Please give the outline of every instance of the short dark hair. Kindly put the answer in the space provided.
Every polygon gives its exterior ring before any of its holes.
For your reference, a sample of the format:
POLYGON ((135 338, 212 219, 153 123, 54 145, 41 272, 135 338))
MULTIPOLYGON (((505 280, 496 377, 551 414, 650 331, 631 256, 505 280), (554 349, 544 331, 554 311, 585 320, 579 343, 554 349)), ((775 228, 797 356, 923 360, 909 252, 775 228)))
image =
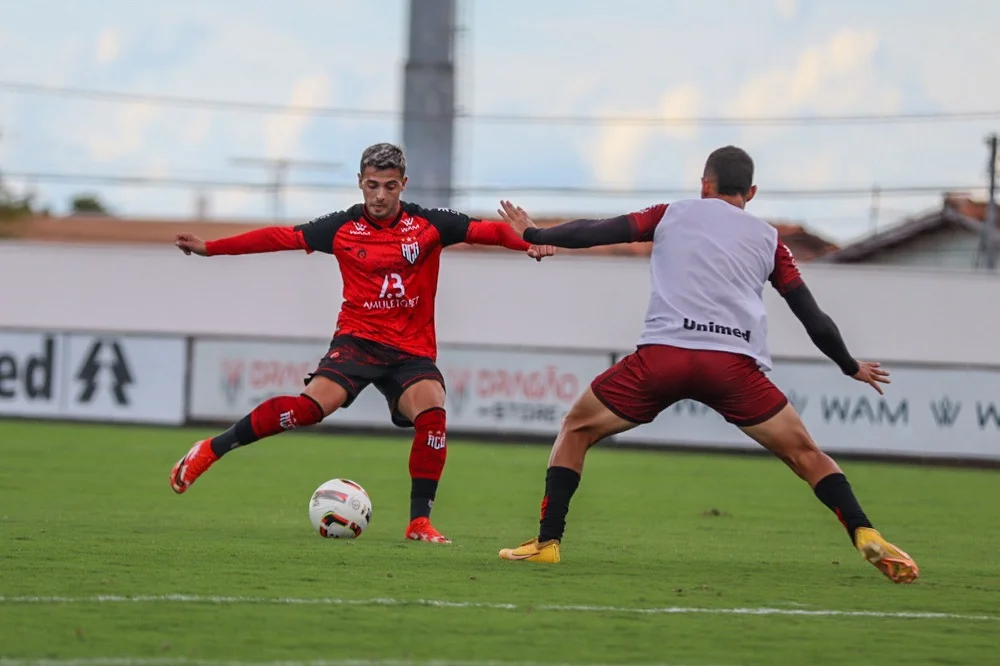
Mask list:
POLYGON ((405 177, 406 169, 406 160, 404 152, 400 146, 384 142, 371 145, 365 149, 362 155, 360 163, 360 172, 363 173, 369 167, 377 170, 398 169, 405 177))
POLYGON ((752 186, 754 174, 754 164, 752 159, 745 150, 729 145, 717 149, 710 154, 705 164, 705 176, 713 179, 716 183, 717 190, 720 195, 748 195, 752 186))

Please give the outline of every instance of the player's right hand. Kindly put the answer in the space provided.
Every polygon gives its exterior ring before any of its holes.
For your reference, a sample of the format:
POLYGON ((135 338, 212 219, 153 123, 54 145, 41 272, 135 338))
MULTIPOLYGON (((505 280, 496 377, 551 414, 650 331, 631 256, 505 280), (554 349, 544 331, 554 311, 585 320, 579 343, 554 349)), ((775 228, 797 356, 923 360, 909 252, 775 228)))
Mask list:
POLYGON ((553 256, 557 250, 554 246, 546 245, 532 245, 527 251, 528 256, 540 262, 544 257, 553 256))
POLYGON ((872 386, 880 395, 885 395, 879 383, 888 384, 892 382, 889 379, 890 372, 881 368, 881 364, 877 362, 871 362, 859 361, 859 371, 852 376, 855 380, 866 383, 872 386))
POLYGON ((207 256, 206 244, 203 240, 191 234, 177 234, 175 240, 175 245, 187 255, 194 254, 201 256, 207 256))

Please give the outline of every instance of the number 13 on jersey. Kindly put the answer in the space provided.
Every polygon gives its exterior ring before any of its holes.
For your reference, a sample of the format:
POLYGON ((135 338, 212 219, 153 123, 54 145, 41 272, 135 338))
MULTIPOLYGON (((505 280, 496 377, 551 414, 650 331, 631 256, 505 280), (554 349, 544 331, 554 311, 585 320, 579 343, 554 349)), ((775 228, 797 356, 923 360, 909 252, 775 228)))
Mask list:
POLYGON ((401 298, 405 297, 405 287, 400 275, 396 273, 385 274, 379 298, 385 298, 389 296, 397 298, 401 298))

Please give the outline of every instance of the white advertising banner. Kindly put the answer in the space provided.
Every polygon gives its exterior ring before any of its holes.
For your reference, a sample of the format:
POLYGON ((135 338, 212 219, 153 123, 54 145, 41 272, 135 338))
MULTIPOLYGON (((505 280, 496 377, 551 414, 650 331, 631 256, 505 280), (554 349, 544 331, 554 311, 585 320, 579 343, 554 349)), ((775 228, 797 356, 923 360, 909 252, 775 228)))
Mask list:
POLYGON ((611 354, 589 353, 567 353, 551 351, 522 351, 442 348, 439 355, 439 362, 447 387, 448 427, 456 430, 485 431, 501 434, 529 434, 556 435, 563 417, 592 379, 610 366, 611 354))
POLYGON ((143 336, 139 337, 107 335, 70 334, 65 336, 67 366, 72 375, 67 378, 67 391, 63 415, 75 419, 170 424, 182 424, 185 419, 184 399, 187 355, 186 341, 182 338, 143 336))
MULTIPOLYGON (((845 377, 832 363, 777 360, 769 378, 786 394, 820 447, 830 452, 982 459, 1000 459, 1000 370, 934 368, 930 367, 889 367, 892 383, 884 386, 885 395, 881 396, 869 386, 845 377)), ((697 402, 683 401, 669 408, 652 423, 634 429, 617 437, 617 441, 649 444, 704 445, 726 447, 757 447, 755 443, 709 408, 697 402)))
POLYGON ((163 424, 181 424, 185 421, 184 406, 186 359, 186 344, 184 338, 52 332, 0 332, 0 414, 52 418, 163 424))
MULTIPOLYGON (((268 398, 281 395, 298 395, 305 390, 304 378, 314 371, 328 349, 328 341, 295 341, 228 339, 196 339, 193 346, 191 385, 190 418, 200 420, 236 421, 268 398)), ((326 419, 322 425, 335 427, 338 423, 369 426, 390 424, 390 415, 385 400, 375 388, 369 386, 348 409, 340 410, 326 419)))
MULTIPOLYGON (((441 348, 437 362, 445 378, 449 427, 454 430, 518 433, 555 434, 565 413, 590 380, 609 365, 610 355, 543 352, 441 348)), ((249 412, 259 403, 275 395, 297 395, 304 390, 303 378, 314 370, 327 349, 327 342, 205 339, 195 341, 193 352, 190 417, 202 420, 236 420, 249 412)), ((368 387, 350 408, 336 412, 323 422, 324 426, 335 427, 340 424, 380 427, 391 427, 390 414, 384 397, 373 387, 368 387)))
POLYGON ((0 415, 47 417, 56 415, 59 411, 63 396, 61 335, 55 334, 44 334, 0 331, 0 415))

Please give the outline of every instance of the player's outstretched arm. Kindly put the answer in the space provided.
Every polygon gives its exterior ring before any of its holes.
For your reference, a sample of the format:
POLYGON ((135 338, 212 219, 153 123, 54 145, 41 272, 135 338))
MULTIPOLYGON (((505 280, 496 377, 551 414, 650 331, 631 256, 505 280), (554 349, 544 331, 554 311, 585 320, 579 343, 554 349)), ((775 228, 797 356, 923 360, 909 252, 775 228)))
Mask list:
POLYGON ((530 257, 540 261, 544 257, 555 254, 555 248, 535 245, 525 241, 504 222, 480 220, 450 209, 437 208, 435 209, 420 209, 426 217, 441 233, 442 243, 445 247, 460 243, 496 246, 526 253, 530 257))
POLYGON ((518 251, 527 251, 532 245, 522 239, 510 226, 503 222, 480 220, 470 220, 464 241, 470 244, 496 246, 518 251))
POLYGON ((882 368, 879 362, 858 361, 851 355, 839 330, 832 318, 819 307, 807 285, 803 283, 783 296, 792 311, 804 326, 810 338, 819 350, 838 365, 844 374, 864 383, 871 385, 880 395, 884 391, 880 385, 890 383, 889 372, 882 368))
POLYGON ((245 233, 206 242, 191 234, 177 234, 174 244, 187 255, 194 254, 201 256, 236 255, 272 252, 288 250, 307 250, 303 234, 292 227, 275 226, 253 230, 245 233))
POLYGON ((517 251, 526 252, 528 256, 540 262, 542 258, 556 254, 553 246, 531 244, 522 239, 507 223, 496 221, 472 220, 469 224, 465 239, 468 244, 498 246, 517 251))
POLYGON ((820 308, 806 283, 801 284, 782 295, 795 316, 803 325, 814 345, 829 358, 847 375, 854 375, 859 370, 859 365, 849 351, 839 329, 831 317, 820 308))
POLYGON ((333 254, 333 241, 338 229, 353 217, 351 211, 339 211, 317 217, 306 223, 295 226, 275 226, 257 229, 241 234, 206 242, 190 234, 180 234, 176 237, 175 245, 187 254, 197 254, 201 256, 239 255, 295 250, 333 254))
POLYGON ((650 207, 642 211, 604 219, 578 219, 548 228, 538 228, 523 209, 507 201, 503 201, 498 212, 505 221, 527 241, 536 244, 575 249, 652 240, 654 230, 666 211, 667 205, 663 204, 650 207))
POLYGON ((880 383, 890 383, 888 371, 882 369, 880 363, 859 361, 850 353, 839 329, 831 317, 821 309, 799 272, 790 251, 783 243, 779 243, 776 253, 775 267, 770 278, 771 283, 782 296, 795 316, 803 325, 814 345, 837 365, 843 373, 859 381, 869 384, 879 393, 883 393, 880 383))

